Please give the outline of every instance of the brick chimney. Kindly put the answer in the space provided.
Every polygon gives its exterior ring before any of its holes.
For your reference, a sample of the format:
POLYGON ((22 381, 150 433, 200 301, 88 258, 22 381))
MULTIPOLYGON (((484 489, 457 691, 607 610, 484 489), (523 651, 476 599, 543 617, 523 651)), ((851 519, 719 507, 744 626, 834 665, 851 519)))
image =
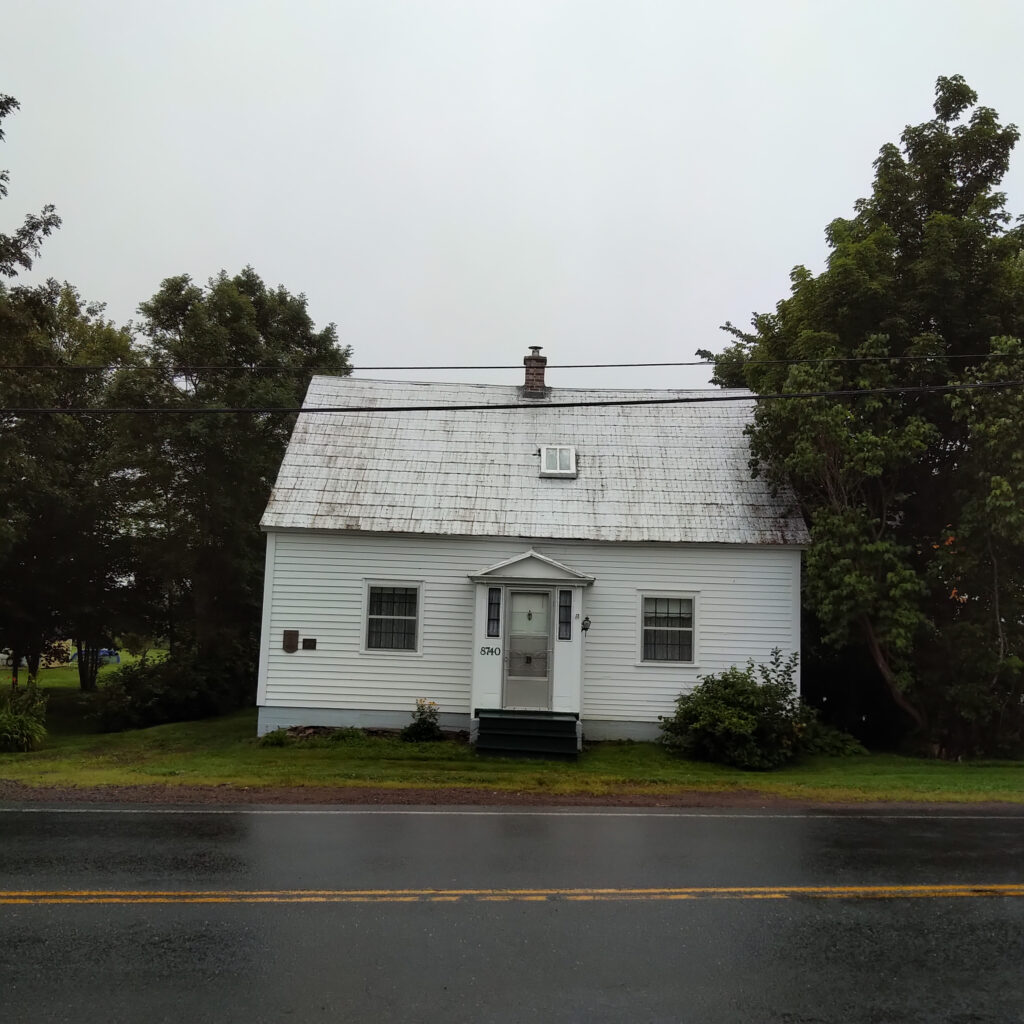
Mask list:
POLYGON ((545 384, 545 369, 547 362, 546 357, 540 355, 541 346, 530 346, 530 354, 524 357, 525 375, 525 381, 523 389, 523 398, 545 398, 549 391, 545 384))

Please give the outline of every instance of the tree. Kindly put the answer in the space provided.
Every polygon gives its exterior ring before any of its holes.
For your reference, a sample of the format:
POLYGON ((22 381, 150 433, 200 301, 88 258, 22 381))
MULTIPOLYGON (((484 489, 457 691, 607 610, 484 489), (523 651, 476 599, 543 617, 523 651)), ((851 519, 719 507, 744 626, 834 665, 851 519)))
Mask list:
POLYGON ((308 313, 304 296, 269 288, 249 266, 232 278, 222 272, 203 289, 184 275, 167 279, 153 298, 139 306, 148 343, 144 368, 118 386, 123 404, 175 408, 197 414, 125 418, 122 442, 130 468, 136 586, 150 595, 148 631, 168 636, 178 654, 193 653, 208 674, 230 682, 238 699, 252 692, 259 632, 264 542, 258 525, 296 417, 272 412, 199 414, 202 409, 230 407, 265 408, 300 406, 313 371, 347 374, 349 351, 339 347, 333 323, 317 331, 308 313))
MULTIPOLYGON (((27 214, 21 227, 12 234, 0 234, 0 277, 10 278, 16 276, 19 268, 27 270, 31 269, 34 257, 38 255, 42 239, 61 226, 61 221, 52 205, 45 205, 39 214, 27 214)), ((5 135, 2 125, 4 119, 19 108, 20 104, 11 96, 0 94, 0 142, 4 141, 5 135)), ((9 172, 0 169, 0 199, 8 195, 9 172)))
MULTIPOLYGON (((0 413, 0 461, 6 474, 0 493, 0 516, 9 526, 6 543, 0 544, 0 575, 6 583, 0 594, 0 646, 11 650, 15 676, 22 655, 34 676, 43 650, 56 640, 72 635, 79 647, 79 680, 84 690, 95 689, 97 650, 110 641, 126 568, 121 537, 121 494, 116 463, 111 458, 111 422, 58 413, 26 414, 0 413)), ((0 342, 6 361, 24 368, 0 374, 0 405, 5 409, 69 409, 103 404, 113 373, 82 369, 87 366, 126 364, 131 356, 131 337, 104 319, 102 306, 84 304, 75 289, 51 280, 40 287, 9 289, 0 284, 0 342)))
MULTIPOLYGON (((990 379, 1017 369, 1012 339, 1024 338, 1024 232, 1007 214, 1005 196, 998 189, 1019 134, 1015 125, 1003 125, 958 75, 937 80, 934 119, 905 129, 899 146, 886 144, 877 157, 872 195, 857 202, 853 218, 833 220, 825 233, 830 250, 826 271, 816 276, 801 266, 793 270, 791 294, 770 314, 757 314, 748 333, 727 324, 734 341, 716 361, 716 383, 750 387, 759 394, 856 389, 894 389, 889 393, 840 398, 774 400, 758 404, 751 435, 754 471, 792 486, 811 531, 804 597, 830 644, 864 643, 893 700, 917 727, 946 749, 957 743, 953 719, 968 712, 961 690, 992 692, 992 680, 1019 676, 1020 632, 1003 626, 1020 593, 1022 564, 1008 553, 1021 536, 1003 487, 1012 446, 1006 431, 993 427, 1013 401, 1006 393, 900 392, 902 388, 990 379), (971 633, 970 654, 961 659, 955 684, 935 657, 951 637, 949 625, 988 618, 989 628, 971 633), (968 587, 950 585, 957 573, 972 581, 968 587)), ((974 730, 973 747, 991 742, 974 730)))

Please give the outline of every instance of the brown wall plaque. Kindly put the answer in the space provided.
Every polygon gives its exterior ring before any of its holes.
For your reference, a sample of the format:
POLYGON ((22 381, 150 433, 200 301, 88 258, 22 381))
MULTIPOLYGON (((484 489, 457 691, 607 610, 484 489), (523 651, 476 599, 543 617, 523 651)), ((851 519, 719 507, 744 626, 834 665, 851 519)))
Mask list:
POLYGON ((299 634, 299 630, 283 630, 283 650, 289 653, 293 653, 298 650, 299 634))

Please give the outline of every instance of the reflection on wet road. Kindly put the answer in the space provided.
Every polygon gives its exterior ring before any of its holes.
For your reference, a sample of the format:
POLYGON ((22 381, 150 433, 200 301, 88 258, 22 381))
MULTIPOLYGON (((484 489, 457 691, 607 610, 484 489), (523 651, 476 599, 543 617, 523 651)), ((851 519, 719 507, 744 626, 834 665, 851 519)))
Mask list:
POLYGON ((34 811, 0 807, 0 1013, 5 1021, 520 1021, 782 1021, 1021 1022, 1024 1013, 1024 816, 782 815, 643 812, 394 809, 102 811, 93 807, 34 811))

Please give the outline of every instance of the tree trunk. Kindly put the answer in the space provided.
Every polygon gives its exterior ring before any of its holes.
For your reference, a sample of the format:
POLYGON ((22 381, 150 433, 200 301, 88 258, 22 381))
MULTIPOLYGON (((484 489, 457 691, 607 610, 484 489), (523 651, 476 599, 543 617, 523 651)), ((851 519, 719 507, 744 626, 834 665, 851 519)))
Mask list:
POLYGON ((75 643, 78 656, 77 661, 80 689, 84 692, 95 692, 97 688, 97 682, 99 647, 86 640, 76 639, 75 643))
POLYGON ((168 648, 168 655, 173 656, 175 649, 175 627, 174 606, 173 585, 168 587, 167 596, 168 648))
POLYGON ((881 675, 894 702, 902 710, 912 719, 918 729, 923 731, 926 726, 925 718, 920 710, 907 699, 899 684, 879 641, 873 625, 868 616, 863 616, 862 621, 862 627, 872 657, 881 675))
POLYGON ((41 659, 41 655, 39 650, 27 656, 26 660, 28 676, 30 681, 36 680, 38 676, 39 667, 41 659))

